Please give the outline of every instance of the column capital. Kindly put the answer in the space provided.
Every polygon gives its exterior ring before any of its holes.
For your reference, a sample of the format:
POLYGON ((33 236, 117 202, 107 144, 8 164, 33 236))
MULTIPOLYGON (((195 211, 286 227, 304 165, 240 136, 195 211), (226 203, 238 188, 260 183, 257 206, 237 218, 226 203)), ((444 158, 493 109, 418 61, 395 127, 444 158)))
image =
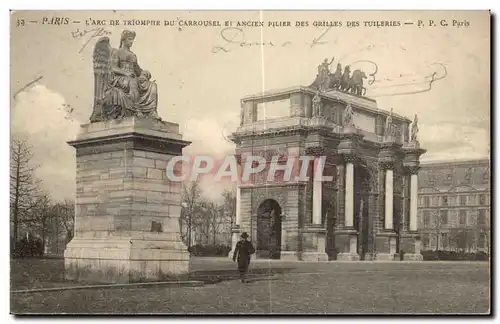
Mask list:
POLYGON ((325 151, 324 147, 320 146, 310 146, 312 147, 307 147, 305 150, 306 155, 318 157, 324 155, 325 151))
POLYGON ((393 170, 394 168, 394 161, 386 160, 388 161, 381 161, 379 162, 379 166, 382 170, 386 171, 389 170, 393 170))
POLYGON ((405 170, 407 174, 411 175, 415 175, 419 173, 418 172, 420 168, 420 166, 404 166, 404 170, 405 170))
POLYGON ((234 157, 235 155, 235 159, 239 166, 240 164, 241 166, 242 158, 241 154, 235 154, 234 157))
POLYGON ((349 163, 356 164, 359 160, 360 159, 357 155, 353 154, 343 154, 342 157, 344 161, 346 164, 349 163))

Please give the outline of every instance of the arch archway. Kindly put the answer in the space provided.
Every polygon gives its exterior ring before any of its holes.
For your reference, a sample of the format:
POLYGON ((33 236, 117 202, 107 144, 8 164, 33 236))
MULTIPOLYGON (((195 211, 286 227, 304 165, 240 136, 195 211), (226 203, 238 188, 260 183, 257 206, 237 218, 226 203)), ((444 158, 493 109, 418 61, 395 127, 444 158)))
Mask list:
POLYGON ((278 202, 273 199, 265 199, 259 206, 257 212, 257 241, 256 248, 258 257, 261 258, 280 259, 282 234, 282 225, 281 221, 282 209, 278 202))

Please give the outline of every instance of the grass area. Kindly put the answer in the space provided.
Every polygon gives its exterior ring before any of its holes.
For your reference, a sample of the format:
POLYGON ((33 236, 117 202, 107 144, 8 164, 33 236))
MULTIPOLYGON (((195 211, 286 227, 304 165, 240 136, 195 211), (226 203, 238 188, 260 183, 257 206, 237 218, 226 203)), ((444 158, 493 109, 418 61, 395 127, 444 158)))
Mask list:
MULTIPOLYGON (((18 294, 11 294, 11 312, 16 313, 40 313, 143 314, 201 314, 212 313, 221 314, 240 313, 247 314, 294 313, 313 314, 448 313, 488 313, 490 301, 490 284, 489 263, 483 262, 361 263, 309 263, 256 261, 252 265, 254 272, 272 270, 278 273, 270 280, 264 276, 245 285, 235 280, 228 280, 199 287, 168 287, 101 289, 18 294)), ((30 285, 48 286, 62 286, 63 265, 61 260, 16 260, 11 263, 12 270, 11 289, 21 289, 30 285)), ((225 258, 220 260, 193 258, 192 269, 198 276, 204 273, 209 275, 234 273, 234 264, 225 258)))

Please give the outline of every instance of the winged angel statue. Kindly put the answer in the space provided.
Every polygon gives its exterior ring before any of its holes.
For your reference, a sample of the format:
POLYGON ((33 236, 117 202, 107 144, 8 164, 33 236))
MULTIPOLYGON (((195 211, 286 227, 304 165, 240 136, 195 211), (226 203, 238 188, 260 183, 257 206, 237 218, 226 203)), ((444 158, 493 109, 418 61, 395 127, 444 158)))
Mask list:
POLYGON ((108 37, 103 37, 99 39, 95 46, 93 55, 94 69, 94 103, 93 112, 90 118, 90 122, 95 122, 113 119, 118 119, 130 116, 135 116, 156 119, 160 119, 157 113, 157 104, 158 98, 156 82, 150 80, 152 75, 147 71, 140 68, 138 64, 137 56, 131 51, 131 47, 135 39, 136 34, 132 31, 124 30, 121 35, 120 46, 118 49, 112 48, 108 37))

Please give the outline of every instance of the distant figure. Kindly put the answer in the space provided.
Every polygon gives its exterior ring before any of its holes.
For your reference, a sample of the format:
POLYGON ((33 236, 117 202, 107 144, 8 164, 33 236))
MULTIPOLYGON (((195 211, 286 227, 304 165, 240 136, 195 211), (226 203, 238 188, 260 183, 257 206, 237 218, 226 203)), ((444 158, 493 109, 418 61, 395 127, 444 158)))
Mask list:
POLYGON ((245 277, 248 270, 251 258, 251 255, 255 253, 255 250, 251 242, 247 241, 248 235, 245 231, 241 235, 241 239, 237 244, 234 251, 233 256, 233 261, 238 262, 238 268, 240 275, 241 282, 245 282, 245 277))

